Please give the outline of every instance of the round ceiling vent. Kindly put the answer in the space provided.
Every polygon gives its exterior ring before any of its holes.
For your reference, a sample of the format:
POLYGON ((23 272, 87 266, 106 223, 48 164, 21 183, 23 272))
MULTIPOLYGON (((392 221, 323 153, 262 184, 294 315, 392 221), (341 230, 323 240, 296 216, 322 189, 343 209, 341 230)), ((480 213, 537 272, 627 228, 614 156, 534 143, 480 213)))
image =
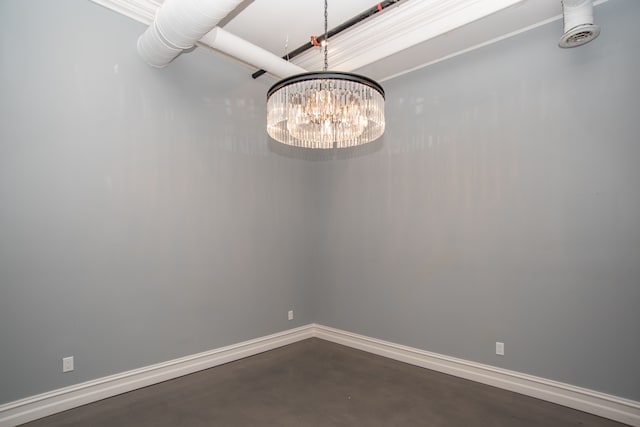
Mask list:
POLYGON ((580 46, 596 38, 600 33, 600 27, 594 24, 593 13, 593 5, 591 0, 562 0, 564 24, 564 33, 559 41, 560 48, 570 48, 580 46))
POLYGON ((570 48, 580 46, 589 42, 597 37, 600 32, 599 26, 592 24, 583 24, 569 30, 563 34, 559 42, 559 46, 563 48, 570 48))

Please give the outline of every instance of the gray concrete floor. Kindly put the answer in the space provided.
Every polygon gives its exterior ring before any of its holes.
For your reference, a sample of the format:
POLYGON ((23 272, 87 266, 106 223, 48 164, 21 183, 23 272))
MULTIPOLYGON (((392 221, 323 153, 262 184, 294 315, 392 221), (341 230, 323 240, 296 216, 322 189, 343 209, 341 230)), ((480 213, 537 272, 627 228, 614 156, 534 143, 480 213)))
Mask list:
POLYGON ((228 364, 134 391, 32 422, 28 426, 251 426, 440 426, 617 426, 621 424, 585 413, 507 391, 380 357, 318 339, 310 339, 228 364))

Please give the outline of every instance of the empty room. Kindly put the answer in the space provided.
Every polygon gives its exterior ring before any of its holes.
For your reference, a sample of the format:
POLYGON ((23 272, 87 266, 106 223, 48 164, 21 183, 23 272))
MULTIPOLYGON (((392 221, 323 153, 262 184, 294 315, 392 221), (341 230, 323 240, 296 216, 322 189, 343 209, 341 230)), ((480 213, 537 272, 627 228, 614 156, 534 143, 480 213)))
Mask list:
POLYGON ((348 0, 0 0, 0 426, 115 426, 640 426, 640 0, 348 0))

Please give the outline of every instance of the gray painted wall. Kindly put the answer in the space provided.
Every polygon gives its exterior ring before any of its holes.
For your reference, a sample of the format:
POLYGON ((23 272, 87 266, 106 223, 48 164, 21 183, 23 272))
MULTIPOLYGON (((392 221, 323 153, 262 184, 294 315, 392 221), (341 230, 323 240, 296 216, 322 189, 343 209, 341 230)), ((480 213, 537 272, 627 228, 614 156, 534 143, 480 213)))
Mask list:
POLYGON ((0 1, 0 403, 88 380, 273 333, 314 321, 305 287, 308 208, 305 161, 270 152, 264 128, 265 96, 270 80, 252 81, 249 69, 205 50, 182 56, 164 70, 151 69, 138 58, 134 45, 145 27, 85 0, 35 1, 0 1), (62 356, 75 355, 76 371, 62 375, 62 356), (295 309, 295 321, 286 321, 287 309, 295 309))
POLYGON ((319 323, 423 349, 540 376, 640 400, 640 308, 640 70, 640 33, 636 22, 640 14, 640 1, 614 0, 596 8, 596 18, 602 27, 601 37, 579 49, 563 50, 556 47, 562 26, 561 20, 502 42, 386 82, 387 102, 387 130, 379 152, 321 163, 322 196, 327 210, 318 235, 324 237, 324 286, 313 289, 319 323), (505 342, 506 356, 495 356, 495 341, 505 342))
POLYGON ((162 70, 150 69, 138 59, 134 43, 144 27, 86 1, 38 2, 38 13, 32 13, 34 1, 0 1, 0 386, 0 403, 64 386, 260 336, 313 321, 415 347, 537 375, 639 400, 640 259, 639 82, 640 48, 634 18, 640 13, 640 1, 612 0, 595 10, 604 32, 597 41, 569 52, 556 48, 560 22, 385 83, 389 129, 382 141, 352 151, 313 153, 289 150, 267 140, 264 130, 264 94, 270 81, 248 79, 249 70, 219 56, 196 50, 162 70), (76 372, 61 374, 61 358, 75 355, 76 372), (506 343, 505 357, 494 356, 494 341, 506 343), (296 309, 296 320, 286 322, 287 309, 296 309))

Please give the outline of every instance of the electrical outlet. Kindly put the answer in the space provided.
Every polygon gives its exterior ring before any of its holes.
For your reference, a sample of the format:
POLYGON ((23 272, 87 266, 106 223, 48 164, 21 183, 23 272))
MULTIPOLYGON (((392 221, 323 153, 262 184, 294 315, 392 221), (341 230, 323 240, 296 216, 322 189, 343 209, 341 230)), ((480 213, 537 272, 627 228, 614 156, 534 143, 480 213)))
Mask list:
POLYGON ((500 342, 496 342, 496 354, 499 355, 504 356, 504 343, 500 342))
POLYGON ((72 355, 71 357, 67 357, 63 358, 63 372, 69 372, 74 370, 74 359, 72 355))
POLYGON ((293 320, 294 317, 293 310, 289 310, 288 313, 288 320, 293 320))

